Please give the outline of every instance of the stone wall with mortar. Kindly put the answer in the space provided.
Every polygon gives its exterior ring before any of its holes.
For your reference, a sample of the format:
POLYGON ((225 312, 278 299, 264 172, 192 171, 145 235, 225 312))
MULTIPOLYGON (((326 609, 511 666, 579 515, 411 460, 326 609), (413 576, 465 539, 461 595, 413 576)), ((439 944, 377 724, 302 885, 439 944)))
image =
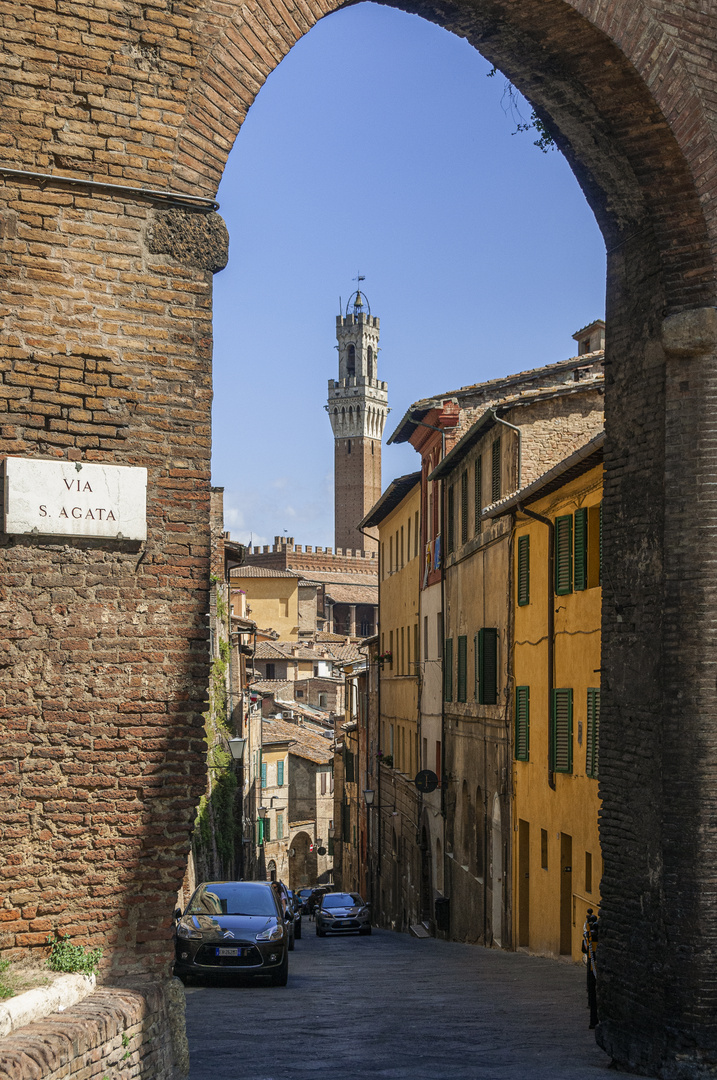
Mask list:
MULTIPOLYGON (((204 785, 201 717, 207 680, 206 613, 209 570, 209 448, 211 276, 226 259, 226 233, 211 208, 182 209, 147 193, 117 192, 4 172, 0 191, 0 453, 141 465, 149 468, 147 545, 4 538, 2 549, 2 827, 3 925, 0 947, 9 952, 40 946, 51 927, 106 948, 109 968, 166 973, 172 958, 168 916, 184 870, 194 804, 204 785)), ((702 1076, 717 1068, 717 904, 712 893, 717 859, 717 628, 713 616, 717 571, 710 554, 717 531, 717 480, 714 457, 717 333, 708 316, 715 303, 717 13, 710 5, 670 0, 455 0, 447 5, 421 0, 403 6, 467 38, 529 97, 570 162, 601 227, 608 248, 604 552, 611 580, 604 592, 602 831, 605 859, 598 1040, 624 1065, 670 1076, 702 1076), (662 333, 665 317, 686 314, 681 343, 662 333)), ((213 196, 238 129, 264 80, 300 36, 338 4, 324 0, 73 0, 0 0, 0 167, 213 196)))

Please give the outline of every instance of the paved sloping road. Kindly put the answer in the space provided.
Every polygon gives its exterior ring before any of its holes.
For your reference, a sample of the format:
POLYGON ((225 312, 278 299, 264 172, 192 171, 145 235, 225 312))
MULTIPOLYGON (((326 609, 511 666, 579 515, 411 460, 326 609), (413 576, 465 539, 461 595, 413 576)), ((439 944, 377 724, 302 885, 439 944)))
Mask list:
POLYGON ((190 1080, 380 1080, 429 1080, 609 1080, 608 1059, 596 1045, 588 1024, 584 969, 556 961, 375 930, 370 937, 316 938, 313 925, 304 918, 304 936, 290 956, 289 984, 285 989, 256 984, 187 987, 187 1020, 191 1059, 190 1080))

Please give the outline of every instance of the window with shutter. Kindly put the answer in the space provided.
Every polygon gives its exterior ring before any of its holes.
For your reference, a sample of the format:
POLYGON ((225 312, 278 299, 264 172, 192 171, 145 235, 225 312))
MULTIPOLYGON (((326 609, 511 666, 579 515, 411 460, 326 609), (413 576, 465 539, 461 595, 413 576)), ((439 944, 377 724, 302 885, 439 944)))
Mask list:
POLYGON ((501 498, 501 439, 497 438, 492 444, 491 479, 491 500, 493 504, 501 498))
POLYGON ((267 767, 266 763, 261 763, 261 788, 267 788, 267 767))
POLYGON ((553 772, 572 773, 573 736, 573 691, 569 688, 553 688, 551 736, 551 763, 553 772))
POLYGON ((461 476, 461 543, 466 544, 468 537, 468 472, 464 471, 461 476))
POLYGON ((283 814, 277 814, 277 839, 279 840, 283 839, 283 814))
POLYGON ((479 656, 479 704, 496 704, 498 684, 497 677, 498 630, 494 628, 482 628, 478 633, 479 656))
POLYGON ((453 701, 453 639, 448 637, 445 641, 443 662, 444 674, 444 700, 448 702, 453 701))
POLYGON ((575 591, 584 591, 587 587, 588 525, 588 512, 586 508, 581 508, 574 513, 574 565, 573 578, 575 591))
POLYGON ((450 485, 447 494, 447 507, 446 512, 447 516, 446 529, 446 536, 447 542, 446 547, 447 553, 453 552, 455 539, 454 536, 455 514, 454 499, 455 495, 454 490, 454 485, 450 485))
POLYGON ((586 743, 586 773, 588 777, 598 779, 599 737, 600 705, 600 688, 587 688, 587 720, 586 743))
POLYGON ((264 837, 264 820, 260 819, 257 822, 257 844, 260 845, 263 843, 264 837))
POLYGON ((267 842, 271 840, 271 824, 270 820, 267 816, 262 822, 263 828, 263 839, 267 842))
POLYGON ((529 604, 530 596, 530 539, 529 535, 525 535, 518 538, 517 573, 517 597, 518 605, 524 606, 529 604))
POLYGON ((481 519, 480 517, 483 506, 482 499, 482 457, 480 454, 475 461, 474 472, 474 534, 479 534, 481 530, 481 519))
POLYGON ((515 691, 515 724, 514 743, 515 759, 521 761, 529 761, 529 686, 516 686, 515 691))
POLYGON ((467 636, 459 636, 457 640, 457 698, 458 702, 467 702, 467 636))
POLYGON ((564 595, 572 592, 572 530, 573 520, 572 515, 564 515, 556 518, 555 523, 555 591, 557 595, 564 595))
POLYGON ((284 760, 277 761, 277 786, 283 786, 284 782, 284 760))
POLYGON ((342 835, 342 840, 345 842, 350 842, 351 833, 350 810, 349 804, 345 803, 341 805, 342 835))

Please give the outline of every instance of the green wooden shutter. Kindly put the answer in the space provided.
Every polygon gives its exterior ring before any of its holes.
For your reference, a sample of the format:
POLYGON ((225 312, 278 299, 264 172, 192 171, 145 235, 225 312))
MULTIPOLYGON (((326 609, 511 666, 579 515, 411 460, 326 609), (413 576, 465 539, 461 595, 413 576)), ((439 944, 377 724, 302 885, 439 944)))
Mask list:
POLYGON ((480 636, 477 632, 474 637, 474 697, 476 701, 479 701, 480 674, 480 662, 479 664, 480 648, 479 642, 480 640, 480 636))
POLYGON ((277 839, 279 840, 283 839, 283 814, 277 814, 277 839))
POLYGON ((277 786, 283 786, 284 782, 284 761, 280 760, 277 764, 277 786))
POLYGON ((260 845, 264 842, 264 820, 260 819, 257 822, 257 844, 260 845))
POLYGON ((461 543, 466 544, 468 537, 468 472, 464 471, 461 476, 461 543))
POLYGON ((529 709, 530 703, 529 699, 530 693, 528 686, 516 686, 515 691, 515 723, 514 746, 516 760, 523 761, 529 761, 529 709))
POLYGON ((598 778, 599 736, 600 706, 600 688, 587 688, 587 721, 586 744, 586 773, 588 777, 598 778))
POLYGON ((268 817, 263 820, 262 824, 263 828, 263 838, 265 842, 271 840, 271 825, 270 820, 268 817))
POLYGON ((491 463, 492 467, 491 476, 491 500, 493 504, 501 498, 501 439, 497 438, 492 445, 492 459, 491 463))
POLYGON ((261 763, 261 788, 267 788, 267 767, 266 763, 261 763))
POLYGON ((457 698, 458 702, 467 702, 467 636, 459 636, 457 640, 457 698))
POLYGON ((482 628, 479 632, 479 704, 497 704, 497 628, 482 628))
POLYGON ((572 515, 564 515, 556 518, 555 525, 555 591, 557 595, 564 595, 572 592, 572 533, 573 519, 572 515))
POLYGON ((447 501, 446 544, 446 549, 447 553, 453 552, 455 540, 455 506, 454 508, 455 496, 454 485, 450 485, 447 494, 447 501))
POLYGON ((448 637, 445 641, 443 662, 444 664, 444 700, 448 702, 453 701, 453 639, 448 637))
POLYGON ((482 458, 480 454, 476 460, 474 474, 474 531, 476 535, 481 532, 481 519, 480 517, 483 506, 482 501, 482 458))
POLYGON ((530 603, 530 539, 529 535, 525 535, 518 538, 517 575, 517 598, 519 606, 524 606, 530 603))
POLYGON ((573 690, 568 688, 553 688, 552 715, 551 761, 553 772, 572 773, 573 729, 573 690))
POLYGON ((588 512, 586 508, 581 508, 574 513, 574 588, 577 592, 587 589, 587 565, 588 543, 588 512))

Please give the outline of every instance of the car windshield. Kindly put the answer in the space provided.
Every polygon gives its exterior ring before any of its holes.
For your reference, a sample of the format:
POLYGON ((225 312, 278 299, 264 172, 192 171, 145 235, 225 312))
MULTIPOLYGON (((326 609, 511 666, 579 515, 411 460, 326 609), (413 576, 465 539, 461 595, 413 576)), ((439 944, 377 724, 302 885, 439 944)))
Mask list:
POLYGON ((358 906, 362 905, 361 897, 357 894, 336 893, 324 896, 322 903, 323 908, 339 907, 358 906))
POLYGON ((263 886, 250 883, 233 882, 225 883, 212 883, 200 885, 192 898, 185 914, 276 916, 277 910, 270 886, 263 886))

